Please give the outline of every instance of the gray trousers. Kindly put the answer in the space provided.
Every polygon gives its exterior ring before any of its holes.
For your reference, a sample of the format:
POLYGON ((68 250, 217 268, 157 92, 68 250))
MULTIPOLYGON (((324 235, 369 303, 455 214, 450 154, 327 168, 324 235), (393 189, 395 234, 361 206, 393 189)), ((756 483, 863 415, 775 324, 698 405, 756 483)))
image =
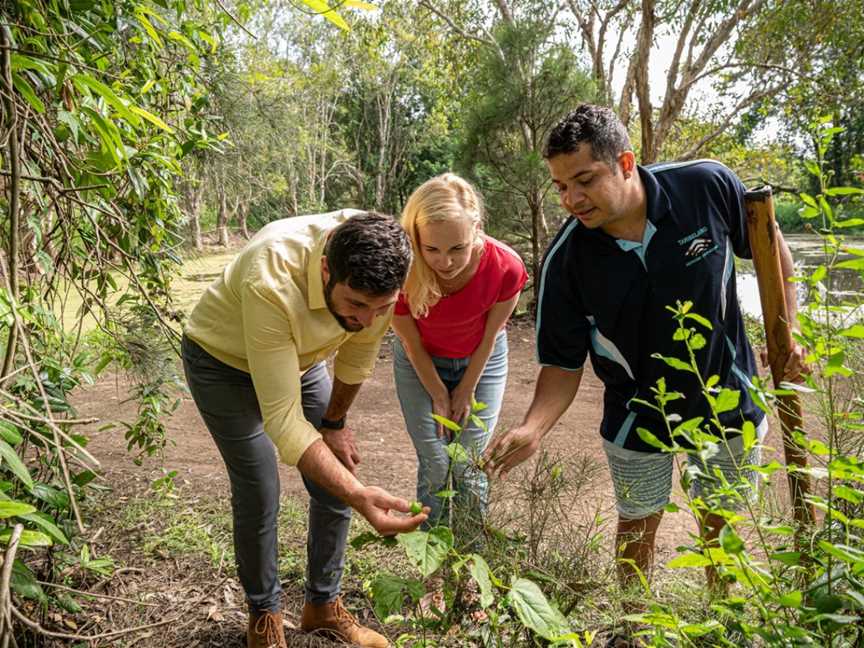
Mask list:
MULTIPOLYGON (((277 528, 280 488, 275 447, 264 431, 261 413, 251 377, 248 373, 232 368, 213 357, 193 341, 184 336, 181 345, 185 374, 192 397, 226 464, 231 485, 234 545, 238 574, 250 607, 255 612, 281 610, 281 586, 277 564, 277 528)), ((303 480, 310 497, 307 543, 306 601, 316 604, 328 602, 338 597, 351 515, 351 508, 304 476, 303 480)), ((302 404, 305 417, 317 428, 328 404, 332 385, 324 363, 318 363, 301 376, 302 404)))

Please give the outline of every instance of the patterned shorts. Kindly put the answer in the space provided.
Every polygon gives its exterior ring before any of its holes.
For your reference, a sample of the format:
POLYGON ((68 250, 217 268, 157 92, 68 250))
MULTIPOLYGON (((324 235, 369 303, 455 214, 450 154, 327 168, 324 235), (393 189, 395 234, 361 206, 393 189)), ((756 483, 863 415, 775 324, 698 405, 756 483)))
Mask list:
MULTIPOLYGON (((623 519, 632 520, 644 518, 660 511, 669 501, 671 492, 674 456, 670 453, 654 452, 639 452, 622 448, 604 439, 603 444, 611 474, 619 516, 623 519)), ((703 462, 699 457, 690 454, 688 462, 697 468, 690 489, 691 496, 706 498, 721 482, 715 473, 718 468, 729 483, 739 485, 736 489, 741 496, 750 500, 755 496, 758 485, 759 473, 749 467, 761 462, 761 448, 759 443, 748 452, 744 453, 742 437, 738 436, 719 444, 718 452, 703 462)), ((730 496, 720 496, 716 504, 730 510, 739 510, 742 505, 741 499, 730 496)), ((756 433, 760 443, 767 432, 768 425, 766 416, 757 428, 756 433)))

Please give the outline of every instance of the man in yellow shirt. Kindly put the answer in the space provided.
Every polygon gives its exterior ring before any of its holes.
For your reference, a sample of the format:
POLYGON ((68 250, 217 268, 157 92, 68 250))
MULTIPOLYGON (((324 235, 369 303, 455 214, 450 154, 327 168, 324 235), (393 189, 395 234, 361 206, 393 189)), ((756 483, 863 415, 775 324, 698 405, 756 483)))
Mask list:
POLYGON ((426 517, 426 512, 409 517, 390 516, 389 509, 408 513, 409 503, 377 487, 365 486, 353 475, 360 458, 345 416, 364 379, 370 375, 395 302, 411 261, 411 245, 404 231, 393 218, 372 212, 346 210, 280 220, 265 226, 212 283, 191 313, 182 341, 184 368, 192 396, 226 463, 231 484, 235 550, 238 572, 250 609, 247 643, 248 648, 286 647, 282 626, 280 581, 277 566, 277 519, 280 489, 274 445, 282 462, 298 467, 310 496, 305 603, 300 624, 304 630, 325 630, 350 643, 373 648, 389 646, 385 637, 360 625, 342 605, 339 592, 352 507, 383 535, 414 530, 426 517), (335 352, 334 379, 330 379, 323 360, 335 352))

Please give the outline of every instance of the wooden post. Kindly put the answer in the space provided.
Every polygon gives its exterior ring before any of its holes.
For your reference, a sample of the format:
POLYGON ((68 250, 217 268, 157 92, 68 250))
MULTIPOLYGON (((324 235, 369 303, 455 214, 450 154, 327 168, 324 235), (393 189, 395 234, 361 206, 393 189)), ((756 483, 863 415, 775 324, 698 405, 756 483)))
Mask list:
MULTIPOLYGON (((775 388, 779 388, 784 376, 784 367, 793 346, 793 341, 790 324, 787 320, 784 280, 782 275, 772 192, 770 187, 746 192, 745 198, 749 239, 758 283, 767 343, 768 359, 775 388)), ((787 472, 794 515, 797 522, 803 525, 813 524, 815 517, 814 508, 804 500, 810 490, 810 479, 807 473, 795 469, 808 466, 805 451, 794 441, 793 432, 802 429, 802 410, 798 393, 794 392, 788 395, 778 396, 778 414, 781 424, 786 464, 793 469, 787 472)))

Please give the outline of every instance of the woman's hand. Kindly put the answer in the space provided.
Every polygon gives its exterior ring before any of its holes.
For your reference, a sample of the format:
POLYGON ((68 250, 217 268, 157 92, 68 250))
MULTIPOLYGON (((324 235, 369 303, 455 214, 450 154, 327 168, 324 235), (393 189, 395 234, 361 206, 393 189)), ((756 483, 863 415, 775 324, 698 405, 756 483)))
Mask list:
MULTIPOLYGON (((451 418, 451 399, 445 388, 441 393, 432 396, 433 413, 445 418, 451 418)), ((436 421, 436 430, 439 438, 449 440, 450 438, 450 431, 441 424, 436 421)))
POLYGON ((450 409, 449 418, 460 425, 465 426, 471 413, 474 393, 474 386, 460 383, 453 391, 450 395, 450 409))

